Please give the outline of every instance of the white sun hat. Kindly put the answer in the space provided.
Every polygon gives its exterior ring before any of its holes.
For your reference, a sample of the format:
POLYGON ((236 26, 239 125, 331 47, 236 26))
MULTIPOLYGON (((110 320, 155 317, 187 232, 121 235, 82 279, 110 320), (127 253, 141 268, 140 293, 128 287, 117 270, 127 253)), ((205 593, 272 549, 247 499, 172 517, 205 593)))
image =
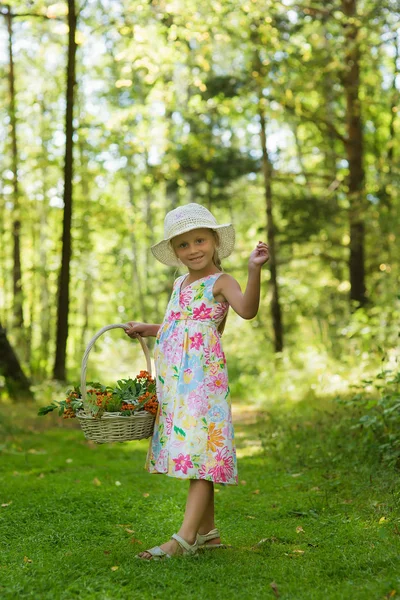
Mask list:
POLYGON ((156 259, 168 266, 181 266, 182 264, 175 254, 171 242, 172 238, 186 232, 200 228, 208 228, 218 232, 219 244, 217 251, 220 259, 225 258, 231 254, 234 248, 235 240, 235 232, 232 223, 219 225, 210 211, 206 208, 196 203, 189 203, 189 204, 179 207, 167 213, 164 222, 164 239, 160 242, 152 246, 151 250, 156 259))

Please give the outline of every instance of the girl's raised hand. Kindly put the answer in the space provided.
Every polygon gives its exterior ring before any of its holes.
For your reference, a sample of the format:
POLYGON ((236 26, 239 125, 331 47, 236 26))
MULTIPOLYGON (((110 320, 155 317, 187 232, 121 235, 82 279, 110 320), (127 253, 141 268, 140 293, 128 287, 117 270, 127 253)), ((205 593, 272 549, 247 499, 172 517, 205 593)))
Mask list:
POLYGON ((270 256, 269 253, 269 248, 267 244, 263 242, 259 241, 255 250, 251 254, 249 260, 249 266, 255 266, 260 267, 268 261, 270 256))

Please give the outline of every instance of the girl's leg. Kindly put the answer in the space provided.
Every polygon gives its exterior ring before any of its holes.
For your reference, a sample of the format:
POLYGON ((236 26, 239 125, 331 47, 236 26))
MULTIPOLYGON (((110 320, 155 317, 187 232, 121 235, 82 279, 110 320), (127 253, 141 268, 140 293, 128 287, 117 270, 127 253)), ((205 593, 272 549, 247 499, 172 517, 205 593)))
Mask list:
MULTIPOLYGON (((191 545, 195 542, 200 525, 213 499, 214 491, 212 482, 204 480, 190 480, 189 490, 185 513, 183 522, 178 534, 191 545)), ((180 547, 176 540, 172 539, 160 546, 162 550, 172 555, 180 551, 180 547)), ((138 555, 143 558, 151 558, 151 554, 143 552, 138 555)))
MULTIPOLYGON (((210 501, 203 516, 202 520, 199 527, 198 533, 203 535, 208 533, 215 528, 214 498, 214 489, 213 493, 210 499, 210 501)), ((207 545, 221 544, 221 541, 219 537, 206 542, 206 546, 207 545)))

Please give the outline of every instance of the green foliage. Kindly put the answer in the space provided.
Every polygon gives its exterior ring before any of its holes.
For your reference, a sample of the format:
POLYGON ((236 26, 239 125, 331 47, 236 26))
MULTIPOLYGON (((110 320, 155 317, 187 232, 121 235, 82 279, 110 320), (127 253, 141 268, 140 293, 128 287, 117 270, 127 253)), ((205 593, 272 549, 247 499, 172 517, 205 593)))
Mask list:
POLYGON ((389 369, 383 369, 373 378, 363 380, 359 387, 358 393, 348 399, 338 398, 338 402, 355 411, 357 415, 356 423, 350 427, 359 431, 361 440, 365 447, 373 450, 377 449, 384 463, 392 467, 400 468, 400 372, 389 369))

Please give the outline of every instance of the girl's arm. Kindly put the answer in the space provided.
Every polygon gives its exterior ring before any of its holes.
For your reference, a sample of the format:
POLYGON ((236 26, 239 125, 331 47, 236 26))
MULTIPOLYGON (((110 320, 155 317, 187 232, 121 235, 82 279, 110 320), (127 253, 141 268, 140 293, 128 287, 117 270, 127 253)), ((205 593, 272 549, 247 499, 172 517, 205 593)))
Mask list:
POLYGON ((135 338, 139 333, 143 337, 156 337, 156 336, 161 325, 159 324, 153 324, 138 322, 128 322, 129 329, 125 330, 126 334, 130 337, 135 338))
POLYGON ((216 282, 215 287, 214 296, 222 295, 239 316, 245 319, 251 319, 255 317, 258 311, 260 296, 260 285, 261 267, 269 260, 268 245, 260 241, 255 250, 251 253, 248 268, 248 279, 245 292, 243 293, 239 284, 233 277, 227 274, 222 275, 216 282))

